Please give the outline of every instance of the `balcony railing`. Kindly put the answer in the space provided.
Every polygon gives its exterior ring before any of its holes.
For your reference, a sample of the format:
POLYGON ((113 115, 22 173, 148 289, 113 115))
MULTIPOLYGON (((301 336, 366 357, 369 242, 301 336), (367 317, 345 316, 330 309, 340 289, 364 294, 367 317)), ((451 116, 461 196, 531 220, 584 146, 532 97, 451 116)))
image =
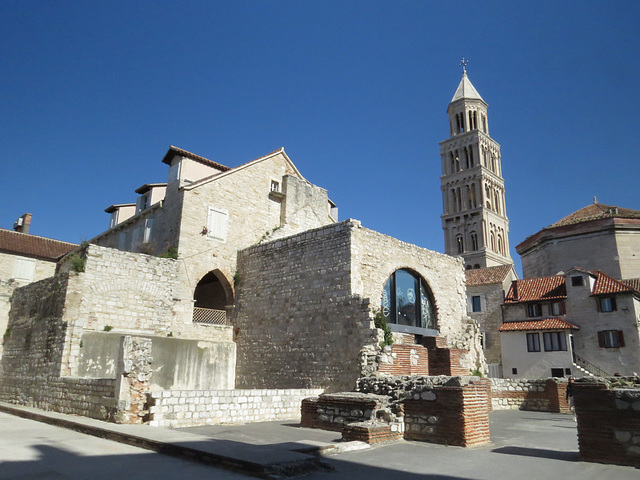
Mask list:
POLYGON ((199 307, 194 307, 193 314, 193 323, 211 324, 220 325, 227 325, 226 316, 226 311, 199 307))

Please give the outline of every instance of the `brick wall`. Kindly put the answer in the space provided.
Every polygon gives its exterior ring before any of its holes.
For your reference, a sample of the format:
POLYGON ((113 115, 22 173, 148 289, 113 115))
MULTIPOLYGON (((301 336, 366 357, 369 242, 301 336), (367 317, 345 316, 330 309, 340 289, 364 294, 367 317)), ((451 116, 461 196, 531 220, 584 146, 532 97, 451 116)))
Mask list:
POLYGON ((157 391, 149 394, 150 416, 150 424, 162 427, 182 427, 215 424, 233 424, 255 422, 287 420, 300 418, 300 405, 304 398, 322 393, 321 389, 238 389, 236 390, 199 391, 157 391))
POLYGON ((566 396, 567 379, 554 378, 533 380, 519 379, 495 379, 490 379, 492 408, 496 410, 507 410, 512 409, 566 413, 570 412, 566 396))
POLYGON ((640 381, 637 376, 606 379, 601 378, 591 379, 579 379, 574 384, 574 395, 578 429, 578 440, 581 459, 587 461, 640 467, 640 381))

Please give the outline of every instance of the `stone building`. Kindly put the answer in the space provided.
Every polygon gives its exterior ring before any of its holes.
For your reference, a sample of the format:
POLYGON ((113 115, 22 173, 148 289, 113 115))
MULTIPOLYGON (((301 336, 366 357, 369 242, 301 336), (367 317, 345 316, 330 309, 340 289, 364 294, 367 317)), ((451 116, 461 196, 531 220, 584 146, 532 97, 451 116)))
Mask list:
POLYGON ((578 210, 529 237, 515 248, 521 256, 524 277, 536 277, 554 275, 568 270, 576 266, 591 270, 599 270, 616 279, 630 279, 640 277, 640 211, 597 203, 594 198, 594 203, 578 210))
POLYGON ((592 374, 609 377, 615 373, 632 376, 640 370, 640 292, 628 284, 616 280, 602 272, 574 268, 561 275, 514 280, 503 305, 505 321, 500 328, 503 368, 505 378, 532 378, 592 374))
POLYGON ((312 387, 332 391, 352 389, 358 376, 378 371, 411 372, 418 367, 422 373, 468 374, 473 370, 485 371, 476 323, 466 315, 463 262, 365 229, 355 219, 337 223, 337 211, 325 190, 306 181, 282 149, 235 168, 230 168, 172 146, 162 161, 169 166, 168 182, 142 185, 136 202, 111 205, 110 227, 76 252, 82 264, 63 258, 56 275, 19 289, 13 294, 9 333, 5 339, 0 399, 119 421, 144 421, 152 411, 157 425, 204 421, 204 407, 177 412, 172 420, 162 419, 166 406, 158 407, 164 397, 176 403, 184 390, 201 391, 204 403, 218 397, 233 399, 228 411, 207 409, 208 422, 258 421, 268 419, 256 411, 236 416, 239 400, 256 395, 214 394, 209 392, 275 388, 274 399, 285 389, 295 398, 312 387), (374 316, 379 310, 389 325, 397 344, 384 346, 382 330, 375 327, 374 316))
POLYGON ((503 265, 485 268, 466 270, 467 311, 470 317, 477 322, 481 330, 483 351, 488 365, 489 377, 498 378, 502 377, 501 366, 502 362, 501 353, 501 336, 498 331, 503 322, 503 315, 501 306, 513 281, 518 278, 513 265, 503 265))
MULTIPOLYGON (((29 234, 32 216, 28 213, 21 216, 15 223, 14 230, 0 229, 0 333, 4 334, 7 328, 8 317, 11 295, 16 288, 51 276, 55 273, 57 261, 64 255, 75 249, 77 245, 52 239, 29 234)), ((2 346, 0 342, 0 357, 2 354, 2 346)))
POLYGON ((506 211, 505 184, 502 174, 502 162, 499 144, 489 135, 488 106, 470 81, 464 65, 462 78, 447 109, 450 137, 440 143, 441 165, 442 169, 441 184, 443 203, 442 226, 444 231, 445 253, 463 258, 467 272, 467 307, 470 316, 477 321, 483 334, 483 351, 489 365, 489 376, 500 377, 501 352, 498 328, 502 322, 501 304, 511 281, 517 278, 509 250, 509 222, 506 211))
POLYGON ((449 121, 450 138, 439 143, 442 166, 441 184, 443 203, 442 223, 445 239, 445 254, 461 256, 465 261, 465 269, 482 268, 513 263, 510 256, 508 234, 509 230, 506 209, 504 180, 502 176, 500 145, 489 135, 488 106, 471 83, 464 68, 463 76, 447 110, 449 121))

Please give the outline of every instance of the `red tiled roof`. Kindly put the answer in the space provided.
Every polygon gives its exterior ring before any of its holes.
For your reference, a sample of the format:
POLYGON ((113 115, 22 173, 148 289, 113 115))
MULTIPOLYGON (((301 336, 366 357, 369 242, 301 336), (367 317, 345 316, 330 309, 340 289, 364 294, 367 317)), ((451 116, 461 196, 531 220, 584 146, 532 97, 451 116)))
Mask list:
POLYGON ((594 203, 574 212, 546 228, 552 228, 580 223, 607 218, 633 218, 640 219, 640 211, 602 204, 594 203))
POLYGON ((517 280, 513 282, 508 293, 505 298, 505 303, 509 303, 533 301, 548 300, 566 298, 566 292, 565 277, 561 275, 554 275, 556 276, 541 277, 517 280))
POLYGON ((640 293, 640 278, 636 278, 632 279, 622 280, 622 284, 623 283, 631 288, 636 291, 640 293))
POLYGON ((597 276, 595 284, 592 293, 594 295, 612 294, 621 293, 634 293, 635 288, 620 281, 616 280, 600 271, 591 272, 597 276))
POLYGON ((467 285, 480 285, 498 283, 502 283, 513 268, 513 265, 502 265, 498 266, 476 269, 466 270, 465 273, 467 285))
POLYGON ((175 154, 180 155, 191 159, 204 164, 215 168, 221 171, 226 171, 231 169, 231 168, 218 163, 185 150, 174 146, 170 146, 162 161, 163 163, 170 164, 171 160, 175 154))
POLYGON ((5 229, 0 229, 0 252, 8 253, 51 260, 56 260, 79 246, 78 245, 43 237, 36 236, 5 229))
POLYGON ((558 318, 549 318, 540 320, 528 321, 505 322, 499 327, 498 331, 502 332, 511 331, 540 330, 550 330, 569 329, 578 330, 579 327, 565 320, 558 318))

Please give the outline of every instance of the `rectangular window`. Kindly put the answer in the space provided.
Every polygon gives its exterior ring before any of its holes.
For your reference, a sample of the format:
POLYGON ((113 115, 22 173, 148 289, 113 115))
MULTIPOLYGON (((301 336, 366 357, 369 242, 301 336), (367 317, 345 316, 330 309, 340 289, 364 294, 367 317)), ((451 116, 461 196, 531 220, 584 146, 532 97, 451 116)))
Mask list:
POLYGON ((271 182, 270 191, 273 192, 279 192, 280 190, 280 186, 278 181, 272 180, 271 182))
POLYGON ((599 331, 598 334, 599 348, 619 348, 625 346, 623 332, 620 330, 607 330, 605 331, 599 331))
POLYGON ((118 223, 118 210, 115 210, 115 211, 111 213, 110 220, 110 227, 108 228, 111 228, 115 227, 118 223))
POLYGON ((518 372, 517 368, 512 368, 512 374, 516 375, 518 372))
POLYGON ((541 309, 541 305, 536 303, 532 303, 527 305, 527 316, 531 318, 532 317, 540 317, 542 314, 541 309))
POLYGON ((33 279, 35 274, 36 262, 35 260, 26 258, 16 258, 14 265, 12 278, 22 281, 26 281, 31 282, 33 279))
POLYGON ((576 286, 582 286, 584 285, 584 281, 583 276, 579 275, 581 276, 572 276, 571 279, 571 285, 575 287, 576 286))
POLYGON ((208 227, 208 236, 222 241, 226 241, 227 230, 228 214, 226 212, 212 208, 209 208, 208 227))
POLYGON ((551 305, 551 314, 555 316, 565 315, 566 313, 565 304, 562 300, 558 302, 553 302, 551 305))
POLYGON ((616 302, 615 297, 602 297, 599 299, 600 311, 603 312, 612 312, 617 310, 616 302))
POLYGON ((472 312, 480 312, 482 311, 481 298, 480 296, 472 296, 471 301, 472 299, 472 312))
POLYGON ((539 333, 528 333, 526 334, 527 342, 527 351, 530 352, 540 352, 540 340, 539 333))
POLYGON ((118 249, 123 251, 126 250, 127 242, 127 232, 124 232, 119 235, 118 244, 118 249))
POLYGON ((147 218, 145 222, 144 234, 143 243, 149 243, 151 238, 152 229, 153 223, 153 218, 147 218))
POLYGON ((544 347, 545 351, 567 351, 566 336, 564 332, 544 332, 543 335, 544 343, 544 347))

